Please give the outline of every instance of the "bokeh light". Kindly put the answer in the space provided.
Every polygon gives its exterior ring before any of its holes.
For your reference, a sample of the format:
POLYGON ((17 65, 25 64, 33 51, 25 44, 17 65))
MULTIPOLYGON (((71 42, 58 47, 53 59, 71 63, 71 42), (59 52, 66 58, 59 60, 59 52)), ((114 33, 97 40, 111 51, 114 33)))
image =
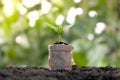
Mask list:
POLYGON ((55 21, 57 25, 58 25, 62 24, 64 20, 64 16, 63 15, 59 15, 56 20, 57 21, 55 21))
POLYGON ((3 11, 6 16, 12 16, 14 12, 14 4, 13 0, 2 0, 3 6, 4 4, 3 11))
POLYGON ((35 5, 40 3, 40 0, 22 0, 23 5, 27 7, 28 8, 35 6, 35 5))
POLYGON ((79 7, 78 8, 72 7, 71 7, 68 12, 67 14, 66 21, 70 24, 74 24, 76 16, 78 15, 82 15, 83 11, 83 9, 79 7))
POLYGON ((23 5, 19 3, 17 6, 17 8, 21 15, 22 15, 26 14, 27 10, 23 5))
POLYGON ((33 27, 34 26, 37 19, 39 19, 39 12, 36 10, 33 11, 28 13, 27 18, 28 16, 29 22, 30 27, 33 27))
POLYGON ((20 35, 18 36, 17 36, 15 40, 17 44, 18 44, 26 48, 30 47, 29 46, 29 44, 26 36, 24 35, 20 35))
POLYGON ((43 1, 41 7, 43 15, 44 14, 48 13, 50 9, 52 6, 52 4, 51 3, 47 1, 43 1))
POLYGON ((97 14, 97 12, 95 11, 89 11, 88 15, 91 17, 95 17, 97 14))
POLYGON ((95 33, 97 34, 101 34, 104 30, 106 27, 105 23, 103 22, 99 22, 96 24, 95 33))
POLYGON ((75 3, 77 3, 81 2, 81 0, 74 0, 75 3))
POLYGON ((88 39, 89 40, 93 40, 94 38, 94 36, 91 32, 90 35, 89 33, 87 37, 88 39))

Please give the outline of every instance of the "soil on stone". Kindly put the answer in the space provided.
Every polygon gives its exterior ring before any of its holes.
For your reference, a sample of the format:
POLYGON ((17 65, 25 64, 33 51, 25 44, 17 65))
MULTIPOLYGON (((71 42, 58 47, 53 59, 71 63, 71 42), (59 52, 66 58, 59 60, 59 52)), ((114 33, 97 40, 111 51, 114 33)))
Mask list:
POLYGON ((120 68, 106 67, 82 67, 72 66, 72 70, 50 70, 47 68, 30 67, 15 67, 9 66, 11 67, 5 67, 0 69, 0 80, 120 80, 120 68))
POLYGON ((57 41, 53 44, 59 44, 68 45, 68 43, 63 42, 59 42, 57 41))

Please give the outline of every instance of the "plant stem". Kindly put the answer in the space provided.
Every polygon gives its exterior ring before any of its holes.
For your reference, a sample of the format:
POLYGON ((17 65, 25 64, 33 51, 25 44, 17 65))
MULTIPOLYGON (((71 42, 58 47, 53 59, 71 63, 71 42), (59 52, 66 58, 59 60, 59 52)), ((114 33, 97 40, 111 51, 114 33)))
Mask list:
POLYGON ((62 33, 63 29, 61 24, 59 27, 58 25, 58 34, 59 40, 57 41, 61 42, 62 37, 62 33))
POLYGON ((61 42, 61 35, 59 35, 59 42, 61 42))

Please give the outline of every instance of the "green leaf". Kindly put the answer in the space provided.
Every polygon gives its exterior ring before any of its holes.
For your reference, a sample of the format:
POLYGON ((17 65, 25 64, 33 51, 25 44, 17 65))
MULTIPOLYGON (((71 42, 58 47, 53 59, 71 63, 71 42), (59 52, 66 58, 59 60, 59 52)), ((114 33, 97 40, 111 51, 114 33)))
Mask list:
POLYGON ((61 35, 63 30, 62 26, 61 24, 58 28, 58 31, 61 35))
POLYGON ((65 25, 63 26, 63 30, 66 30, 71 28, 71 26, 72 28, 74 24, 70 24, 72 25, 65 25))
POLYGON ((58 30, 59 42, 61 42, 61 41, 62 36, 63 28, 61 24, 58 28, 58 30))
POLYGON ((56 26, 53 25, 48 23, 45 23, 45 25, 46 25, 55 31, 58 31, 56 26))

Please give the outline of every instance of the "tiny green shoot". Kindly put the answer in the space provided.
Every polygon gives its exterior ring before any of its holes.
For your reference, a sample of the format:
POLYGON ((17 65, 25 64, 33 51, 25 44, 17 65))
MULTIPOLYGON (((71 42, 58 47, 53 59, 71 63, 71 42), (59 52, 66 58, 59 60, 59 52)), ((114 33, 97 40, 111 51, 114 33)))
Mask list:
POLYGON ((59 39, 58 37, 60 43, 62 39, 63 28, 62 25, 59 25, 58 28, 58 35, 59 39))
POLYGON ((73 24, 69 25, 63 25, 65 26, 60 25, 56 27, 57 26, 51 25, 53 24, 46 23, 47 27, 48 26, 56 32, 58 33, 58 42, 61 42, 62 40, 62 38, 63 30, 67 30, 73 26, 73 24))

